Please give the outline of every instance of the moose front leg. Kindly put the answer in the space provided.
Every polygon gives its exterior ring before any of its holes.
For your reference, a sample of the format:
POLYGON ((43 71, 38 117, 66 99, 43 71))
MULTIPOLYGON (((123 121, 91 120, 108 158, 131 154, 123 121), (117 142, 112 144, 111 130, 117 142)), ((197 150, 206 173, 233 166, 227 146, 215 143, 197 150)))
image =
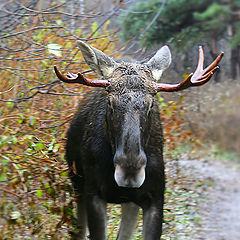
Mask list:
POLYGON ((87 224, 86 207, 84 198, 83 194, 79 193, 76 195, 77 205, 77 209, 78 227, 78 231, 75 237, 72 238, 75 240, 85 240, 86 238, 87 224))
POLYGON ((87 210, 88 225, 90 233, 90 239, 93 240, 106 240, 107 238, 106 218, 106 202, 96 195, 89 195, 86 200, 87 210))
POLYGON ((133 231, 136 226, 137 218, 138 218, 139 206, 131 202, 129 203, 123 203, 121 204, 122 208, 122 218, 119 232, 117 238, 117 240, 131 240, 132 235, 133 231))
POLYGON ((146 240, 159 240, 161 236, 162 232, 163 211, 163 204, 162 202, 157 204, 152 204, 150 207, 146 208, 143 209, 143 239, 146 240))

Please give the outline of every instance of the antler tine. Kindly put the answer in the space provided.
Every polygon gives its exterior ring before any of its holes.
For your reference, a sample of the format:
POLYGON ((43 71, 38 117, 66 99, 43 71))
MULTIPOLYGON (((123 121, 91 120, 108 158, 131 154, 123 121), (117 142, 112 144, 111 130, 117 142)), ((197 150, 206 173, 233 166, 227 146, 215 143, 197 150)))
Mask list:
POLYGON ((68 78, 77 78, 78 76, 79 75, 75 74, 68 72, 67 75, 68 78))
POLYGON ((191 80, 191 84, 192 82, 191 86, 199 86, 204 84, 208 82, 211 78, 215 71, 219 69, 219 66, 214 67, 210 72, 209 72, 200 78, 196 79, 198 80, 193 82, 192 78, 191 80))
POLYGON ((62 74, 57 68, 58 67, 54 66, 54 70, 58 78, 62 81, 68 83, 77 83, 82 84, 87 86, 98 87, 104 87, 104 88, 108 86, 109 85, 109 81, 107 80, 94 80, 88 79, 82 75, 79 71, 77 74, 69 73, 68 71, 67 76, 67 77, 62 74))
POLYGON ((206 68, 205 69, 204 71, 207 72, 211 70, 219 63, 222 58, 224 54, 222 51, 213 62, 206 68))
POLYGON ((204 60, 204 55, 202 47, 200 45, 199 50, 199 58, 197 67, 195 72, 190 74, 189 75, 184 81, 178 84, 167 84, 157 83, 157 90, 158 92, 162 91, 167 92, 179 91, 185 89, 189 87, 198 86, 202 85, 208 82, 217 69, 219 69, 219 66, 217 66, 224 54, 223 52, 217 56, 217 57, 209 66, 204 69, 203 70, 204 60))
POLYGON ((217 64, 219 63, 223 56, 223 52, 217 56, 217 57, 207 68, 203 69, 204 60, 204 56, 202 47, 200 45, 199 48, 199 59, 197 68, 192 77, 191 80, 192 83, 198 83, 198 81, 206 77, 206 75, 214 69, 214 73, 219 67, 216 68, 217 64))
POLYGON ((203 51, 202 46, 199 46, 199 58, 197 67, 196 71, 200 72, 201 71, 203 70, 204 60, 204 55, 203 51))
MULTIPOLYGON (((56 74, 59 79, 60 80, 67 83, 79 83, 83 84, 85 82, 80 80, 82 79, 80 78, 79 78, 78 74, 71 74, 71 77, 69 74, 71 73, 67 74, 67 77, 62 74, 57 68, 58 67, 54 66, 54 70, 56 74)), ((84 76, 82 75, 80 76, 84 78, 84 76)))

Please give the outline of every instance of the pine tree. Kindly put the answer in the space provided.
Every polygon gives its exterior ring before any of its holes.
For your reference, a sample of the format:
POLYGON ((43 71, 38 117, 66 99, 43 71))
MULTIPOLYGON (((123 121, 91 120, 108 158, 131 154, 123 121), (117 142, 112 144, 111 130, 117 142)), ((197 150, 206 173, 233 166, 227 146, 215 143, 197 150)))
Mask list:
POLYGON ((154 44, 165 43, 172 45, 177 49, 181 49, 182 52, 187 52, 194 44, 208 45, 212 56, 214 59, 219 51, 218 52, 217 47, 218 41, 227 37, 227 30, 231 27, 231 35, 230 40, 232 49, 231 70, 233 78, 236 78, 238 71, 240 72, 240 0, 220 0, 216 1, 212 0, 173 0, 169 1, 161 0, 150 0, 143 2, 139 2, 130 9, 129 12, 124 18, 122 26, 122 36, 123 40, 128 40, 133 38, 137 38, 142 46, 148 47, 154 44), (148 31, 144 31, 163 5, 164 7, 156 20, 152 24, 148 31))

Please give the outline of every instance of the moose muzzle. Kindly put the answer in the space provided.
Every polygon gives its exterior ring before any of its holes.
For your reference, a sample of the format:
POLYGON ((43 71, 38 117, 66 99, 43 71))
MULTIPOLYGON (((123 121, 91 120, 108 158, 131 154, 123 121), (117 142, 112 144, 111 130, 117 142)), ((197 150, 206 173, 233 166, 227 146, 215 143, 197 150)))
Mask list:
POLYGON ((119 165, 116 165, 115 170, 114 176, 115 180, 118 185, 118 186, 122 187, 135 188, 139 188, 143 183, 145 179, 145 166, 142 166, 140 169, 124 168, 119 165))
POLYGON ((114 177, 116 182, 120 187, 137 188, 138 188, 144 183, 145 179, 145 170, 147 159, 145 154, 144 151, 140 151, 137 155, 133 154, 125 154, 122 152, 117 151, 114 157, 115 168, 114 177))

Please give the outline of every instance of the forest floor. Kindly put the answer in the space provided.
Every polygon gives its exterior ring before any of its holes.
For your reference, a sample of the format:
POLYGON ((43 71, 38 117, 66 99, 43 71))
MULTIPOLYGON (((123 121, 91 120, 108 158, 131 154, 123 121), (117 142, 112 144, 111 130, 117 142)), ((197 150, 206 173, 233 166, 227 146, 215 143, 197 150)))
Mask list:
POLYGON ((169 200, 167 196, 165 207, 166 208, 163 240, 181 240, 240 240, 240 160, 236 160, 218 159, 210 154, 203 158, 199 157, 189 159, 188 154, 182 154, 178 161, 174 161, 167 164, 167 173, 169 181, 167 188, 167 193, 171 192, 169 200), (173 219, 169 215, 170 211, 174 215, 173 219), (171 199, 175 194, 175 200, 171 199), (172 182, 175 181, 175 186, 172 182), (171 177, 175 174, 174 178, 171 177))
MULTIPOLYGON (((211 150, 199 150, 197 154, 179 149, 174 156, 169 157, 165 156, 166 162, 166 167, 167 183, 165 195, 164 216, 163 233, 162 240, 240 240, 240 159, 236 156, 223 155, 211 150)), ((109 205, 108 212, 109 235, 108 240, 115 240, 120 223, 121 209, 119 205, 109 205)), ((63 237, 53 238, 45 238, 41 233, 33 235, 30 228, 18 234, 17 230, 13 230, 13 237, 0 238, 1 239, 58 239, 71 239, 67 233, 68 229, 64 225, 61 231, 63 237)), ((138 240, 142 240, 142 211, 140 211, 140 219, 136 228, 133 239, 138 240)), ((0 221, 0 230, 3 229, 4 223, 0 221)), ((51 219, 47 218, 49 221, 48 227, 52 226, 51 219)), ((27 209, 26 214, 31 213, 31 209, 27 209)), ((23 223, 20 222, 18 226, 23 223)))

